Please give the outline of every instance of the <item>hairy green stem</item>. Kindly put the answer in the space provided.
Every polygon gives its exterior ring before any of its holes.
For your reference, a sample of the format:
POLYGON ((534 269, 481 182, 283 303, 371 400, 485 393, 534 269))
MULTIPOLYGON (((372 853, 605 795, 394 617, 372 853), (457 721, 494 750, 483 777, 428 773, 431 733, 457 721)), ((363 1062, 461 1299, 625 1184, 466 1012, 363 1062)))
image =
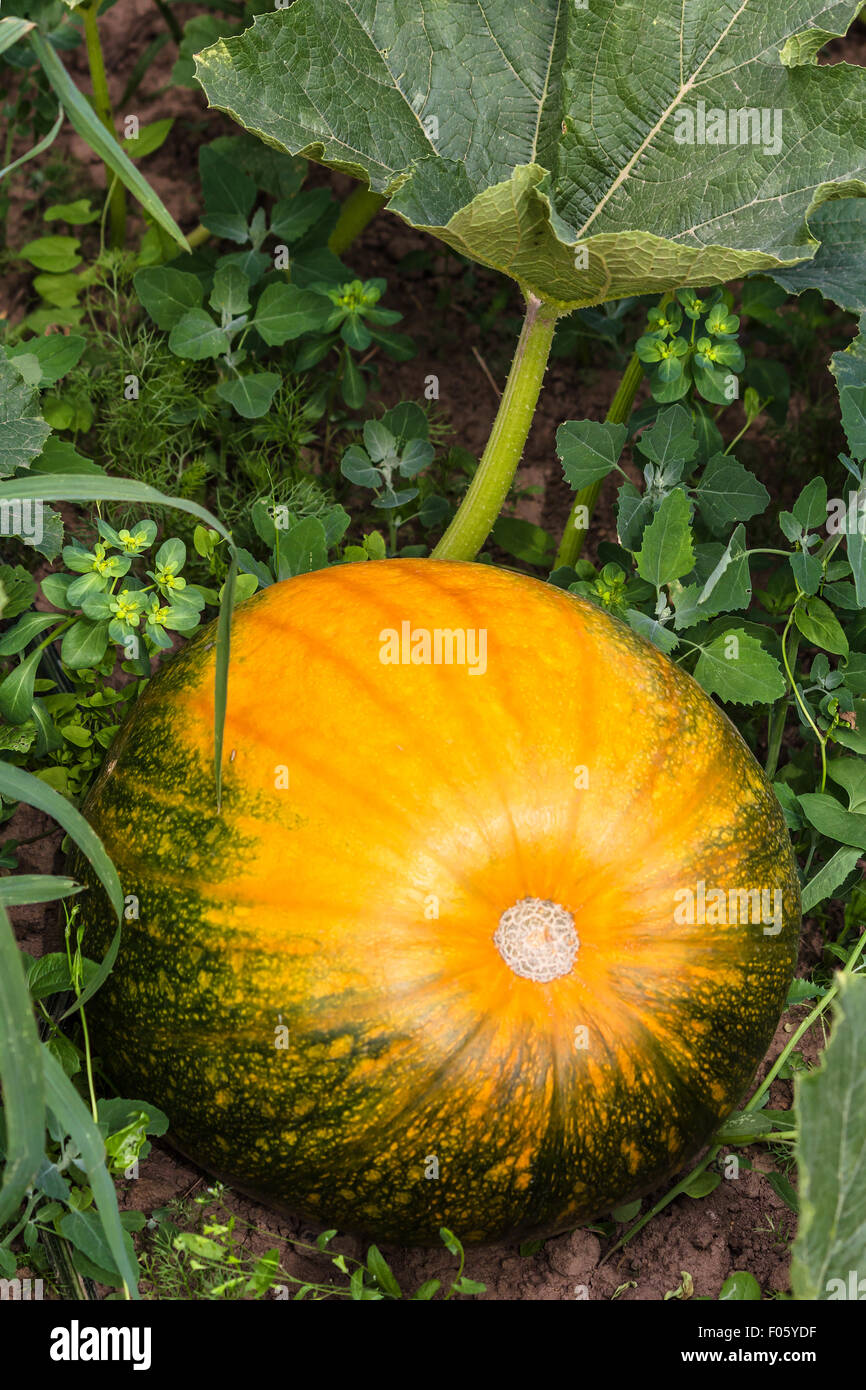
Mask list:
MULTIPOLYGON (((92 0, 91 4, 79 7, 83 20, 86 46, 93 93, 94 107, 97 115, 111 135, 116 138, 116 134, 98 25, 98 16, 101 0, 92 0)), ((119 249, 124 245, 126 226, 126 195, 123 185, 106 165, 106 178, 110 193, 110 237, 112 246, 119 249)))
POLYGON ((329 239, 329 248, 335 255, 341 255, 365 228, 387 201, 386 196, 375 193, 363 184, 358 184, 342 203, 337 221, 329 239))
POLYGON ((454 518, 433 552, 433 558, 463 561, 473 560, 487 538, 511 487, 528 436, 549 356, 559 310, 531 293, 527 295, 527 308, 523 326, 498 410, 478 468, 454 518))

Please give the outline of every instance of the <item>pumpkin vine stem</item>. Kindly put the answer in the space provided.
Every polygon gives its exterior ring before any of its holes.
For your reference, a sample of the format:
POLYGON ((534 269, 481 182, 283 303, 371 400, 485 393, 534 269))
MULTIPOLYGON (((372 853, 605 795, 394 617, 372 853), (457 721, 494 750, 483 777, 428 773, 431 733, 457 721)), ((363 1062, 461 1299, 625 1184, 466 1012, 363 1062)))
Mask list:
POLYGON ((453 520, 432 553, 433 558, 455 561, 472 561, 482 547, 499 515, 513 481, 528 436, 549 356, 557 319, 563 311, 529 291, 523 326, 498 410, 478 468, 453 520))
POLYGON ((341 205, 337 220, 329 239, 329 249, 338 256, 345 252, 358 235, 362 232, 387 201, 386 195, 378 194, 363 184, 358 184, 351 192, 341 205))
MULTIPOLYGON (((843 968, 836 973, 835 981, 793 1033, 761 1083, 743 1107, 744 1114, 761 1108, 765 1095, 801 1039, 826 1011, 831 1002, 838 995, 842 978, 851 976, 866 947, 866 932, 856 944, 843 968)), ((685 1192, 697 1176, 715 1160, 724 1145, 717 1143, 712 1146, 704 1157, 642 1217, 626 1232, 601 1261, 605 1263, 631 1240, 678 1196, 685 1192)), ((781 1133, 764 1136, 774 1141, 784 1137, 781 1133)), ((763 1136, 756 1136, 757 1142, 763 1136)))

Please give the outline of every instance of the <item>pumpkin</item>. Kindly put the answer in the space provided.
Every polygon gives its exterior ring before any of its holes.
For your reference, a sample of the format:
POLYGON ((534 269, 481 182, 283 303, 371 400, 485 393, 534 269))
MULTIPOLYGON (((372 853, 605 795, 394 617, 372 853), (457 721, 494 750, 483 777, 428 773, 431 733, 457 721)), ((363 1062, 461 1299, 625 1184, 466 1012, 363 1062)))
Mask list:
MULTIPOLYGON (((142 1094, 166 1110, 178 1149, 244 1191, 330 1225, 404 1243, 430 1243, 444 1224, 469 1242, 556 1232, 585 1222, 661 1183, 701 1147, 742 1096, 770 1042, 792 978, 799 918, 798 882, 783 817, 769 785, 739 733, 690 676, 601 609, 534 579, 483 565, 400 559, 330 568, 276 584, 241 605, 234 616, 220 811, 212 779, 214 628, 203 633, 154 678, 119 734, 85 808, 120 872, 128 904, 119 959, 89 1009, 105 1066, 123 1094, 142 1094)), ((114 931, 109 910, 94 887, 85 912, 87 954, 101 953, 114 931)))

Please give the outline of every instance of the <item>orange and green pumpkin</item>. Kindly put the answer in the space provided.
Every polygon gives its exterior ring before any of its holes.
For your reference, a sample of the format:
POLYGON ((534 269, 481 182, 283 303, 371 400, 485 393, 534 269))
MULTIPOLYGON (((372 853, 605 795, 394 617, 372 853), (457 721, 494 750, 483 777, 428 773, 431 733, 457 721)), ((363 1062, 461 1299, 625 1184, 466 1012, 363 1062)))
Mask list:
MULTIPOLYGON (((658 1184, 689 1160, 741 1098, 772 1037, 793 972, 799 916, 798 883, 782 813, 762 772, 732 724, 688 675, 600 609, 527 577, 480 565, 402 560, 330 568, 276 585, 243 604, 234 616, 221 812, 215 806, 212 764, 214 629, 205 632, 155 678, 120 733, 86 807, 133 898, 116 967, 91 1006, 103 1061, 123 1094, 142 1095, 166 1109, 178 1148, 240 1188, 329 1224, 407 1243, 432 1242, 443 1224, 470 1241, 561 1230, 587 1221, 658 1184)), ((114 924, 96 892, 85 912, 88 954, 102 953, 114 924)))

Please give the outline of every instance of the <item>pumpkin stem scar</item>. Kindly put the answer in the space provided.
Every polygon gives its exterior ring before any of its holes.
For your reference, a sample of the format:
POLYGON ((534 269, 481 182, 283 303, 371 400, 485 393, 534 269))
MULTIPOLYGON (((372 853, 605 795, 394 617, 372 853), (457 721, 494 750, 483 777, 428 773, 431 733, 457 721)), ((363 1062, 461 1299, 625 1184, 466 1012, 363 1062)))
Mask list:
POLYGON ((502 913, 493 941, 506 964, 518 976, 542 983, 567 975, 571 972, 580 944, 571 913, 554 901, 528 897, 521 900, 502 913))

